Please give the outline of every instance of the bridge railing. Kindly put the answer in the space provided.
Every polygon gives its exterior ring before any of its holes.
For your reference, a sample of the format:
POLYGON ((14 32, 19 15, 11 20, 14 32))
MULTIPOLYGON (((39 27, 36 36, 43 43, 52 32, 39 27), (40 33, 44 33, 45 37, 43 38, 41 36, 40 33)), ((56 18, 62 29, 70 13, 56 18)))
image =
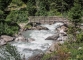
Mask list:
POLYGON ((29 16, 29 22, 35 22, 44 23, 48 22, 46 23, 55 22, 59 22, 60 21, 65 22, 69 22, 67 18, 54 16, 29 16))

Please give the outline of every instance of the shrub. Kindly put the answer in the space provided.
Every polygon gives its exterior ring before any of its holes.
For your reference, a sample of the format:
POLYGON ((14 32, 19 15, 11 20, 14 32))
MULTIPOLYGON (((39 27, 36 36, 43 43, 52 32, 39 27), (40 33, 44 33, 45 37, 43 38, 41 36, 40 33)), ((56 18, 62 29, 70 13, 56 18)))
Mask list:
POLYGON ((83 42, 83 32, 80 32, 80 33, 76 35, 76 39, 77 38, 76 42, 81 43, 79 42, 83 42))
POLYGON ((12 24, 9 24, 5 22, 0 22, 0 35, 6 34, 7 35, 15 35, 13 34, 18 33, 19 29, 19 27, 16 23, 12 24))
POLYGON ((7 44, 4 48, 1 48, 0 53, 1 53, 0 60, 22 60, 20 55, 16 48, 15 47, 10 45, 11 44, 7 44), (2 51, 1 52, 1 50, 2 50, 2 51))
POLYGON ((6 21, 8 21, 12 23, 17 23, 24 22, 28 21, 28 18, 27 11, 11 11, 9 15, 6 17, 6 21))

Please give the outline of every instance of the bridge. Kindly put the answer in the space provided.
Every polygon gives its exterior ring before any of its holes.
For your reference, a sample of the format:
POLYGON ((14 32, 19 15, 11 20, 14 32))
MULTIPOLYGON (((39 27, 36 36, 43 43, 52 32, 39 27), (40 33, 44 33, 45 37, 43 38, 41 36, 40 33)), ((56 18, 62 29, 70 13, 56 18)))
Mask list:
POLYGON ((29 19, 28 23, 35 23, 46 24, 47 23, 48 24, 52 24, 57 22, 61 22, 68 25, 70 24, 69 20, 67 18, 55 16, 30 16, 29 19))
POLYGON ((52 24, 57 22, 61 22, 67 25, 71 24, 67 18, 55 16, 30 16, 28 17, 29 21, 26 23, 21 23, 17 25, 19 25, 21 29, 25 29, 24 28, 27 24, 32 23, 34 27, 34 24, 38 23, 41 24, 52 24))

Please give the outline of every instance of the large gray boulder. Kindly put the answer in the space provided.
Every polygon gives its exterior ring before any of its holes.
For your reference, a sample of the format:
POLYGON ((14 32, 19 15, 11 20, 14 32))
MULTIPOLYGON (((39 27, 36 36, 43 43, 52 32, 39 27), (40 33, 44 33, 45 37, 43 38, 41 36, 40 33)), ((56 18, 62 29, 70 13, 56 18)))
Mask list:
POLYGON ((1 38, 2 39, 7 42, 15 40, 14 39, 14 37, 9 36, 5 35, 2 35, 1 38))
POLYGON ((58 37, 59 39, 59 34, 55 34, 55 35, 47 37, 45 40, 57 40, 58 37))

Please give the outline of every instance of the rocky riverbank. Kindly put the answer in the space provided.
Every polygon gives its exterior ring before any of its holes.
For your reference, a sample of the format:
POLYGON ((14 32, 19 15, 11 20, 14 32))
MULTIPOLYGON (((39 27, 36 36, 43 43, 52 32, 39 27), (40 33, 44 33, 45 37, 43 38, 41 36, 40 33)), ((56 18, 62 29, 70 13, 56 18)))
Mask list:
POLYGON ((49 40, 54 40, 53 44, 52 44, 46 52, 46 53, 50 53, 54 51, 58 48, 57 45, 58 44, 63 44, 65 40, 66 41, 68 39, 67 32, 68 29, 67 26, 64 25, 60 26, 54 30, 57 30, 57 34, 52 36, 47 37, 46 39, 49 40))

